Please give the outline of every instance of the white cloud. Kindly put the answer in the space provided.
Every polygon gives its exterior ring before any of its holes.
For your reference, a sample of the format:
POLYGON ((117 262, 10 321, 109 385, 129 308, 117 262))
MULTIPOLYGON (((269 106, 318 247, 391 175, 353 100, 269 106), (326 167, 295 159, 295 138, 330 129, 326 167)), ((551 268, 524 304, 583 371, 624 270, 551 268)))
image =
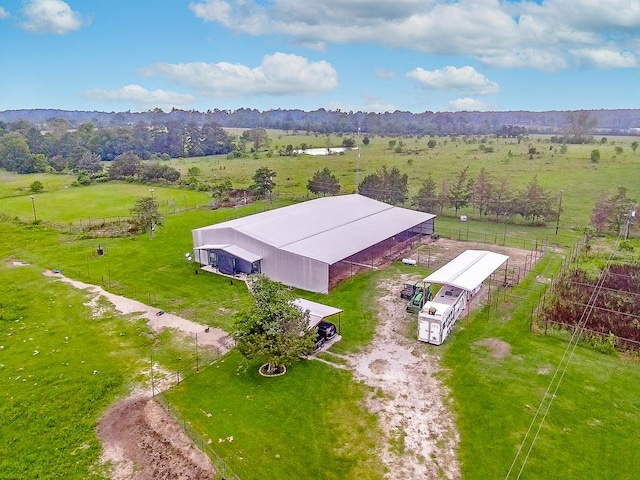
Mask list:
POLYGON ((630 52, 621 52, 605 48, 599 48, 597 49, 577 49, 571 51, 572 55, 579 61, 586 66, 591 66, 600 69, 627 68, 634 68, 640 66, 638 56, 630 52))
POLYGON ((183 94, 159 89, 152 91, 148 90, 141 86, 137 85, 128 85, 121 88, 112 90, 102 89, 95 89, 82 92, 81 96, 93 100, 132 103, 139 106, 140 110, 146 110, 156 108, 182 108, 193 101, 194 97, 188 94, 183 94))
POLYGON ((406 76, 416 81, 423 88, 429 90, 459 91, 471 94, 479 94, 484 95, 497 93, 500 85, 490 80, 470 66, 466 66, 459 68, 452 66, 447 66, 442 69, 428 71, 419 67, 407 73, 406 76))
POLYGON ((23 11, 25 19, 21 24, 22 28, 28 31, 38 33, 53 33, 62 35, 70 31, 76 30, 91 22, 89 18, 83 16, 77 12, 72 10, 70 6, 62 0, 31 0, 26 2, 23 11))
POLYGON ((490 110, 493 108, 491 105, 476 99, 467 97, 463 98, 456 99, 450 102, 449 105, 451 111, 485 111, 490 110))
POLYGON ((201 0, 192 2, 189 7, 197 17, 249 35, 289 35, 295 43, 321 50, 329 43, 375 43, 400 48, 407 48, 431 54, 471 56, 490 66, 502 68, 532 68, 547 71, 556 71, 586 65, 583 50, 606 49, 620 54, 619 64, 625 65, 640 28, 640 2, 625 0, 538 0, 473 0, 314 0, 312 9, 306 0, 273 0, 269 2, 254 0, 201 0))
POLYGON ((7 11, 1 6, 0 7, 0 19, 5 19, 10 17, 10 13, 7 11))
POLYGON ((272 95, 279 96, 290 95, 295 96, 321 93, 335 88, 338 84, 336 71, 331 65, 324 61, 311 62, 303 57, 290 54, 277 53, 264 56, 261 66, 253 68, 243 65, 224 62, 216 63, 196 63, 174 64, 161 63, 142 68, 139 73, 146 76, 161 76, 178 83, 188 85, 204 95, 212 97, 232 97, 242 95, 272 95))

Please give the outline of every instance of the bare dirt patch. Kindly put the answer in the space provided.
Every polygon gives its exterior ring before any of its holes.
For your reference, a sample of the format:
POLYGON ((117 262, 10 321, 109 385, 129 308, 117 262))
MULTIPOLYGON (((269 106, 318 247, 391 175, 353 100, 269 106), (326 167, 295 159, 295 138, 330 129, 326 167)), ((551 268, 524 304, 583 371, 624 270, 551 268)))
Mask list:
POLYGON ((500 359, 507 357, 511 351, 511 346, 507 343, 501 340, 493 338, 488 338, 475 342, 476 345, 488 347, 490 350, 493 358, 500 359))
POLYGON ((164 409, 153 399, 146 396, 134 396, 116 404, 100 419, 96 431, 103 444, 102 461, 112 466, 111 477, 115 480, 144 480, 171 479, 210 480, 215 470, 208 457, 194 446, 191 440, 164 409))

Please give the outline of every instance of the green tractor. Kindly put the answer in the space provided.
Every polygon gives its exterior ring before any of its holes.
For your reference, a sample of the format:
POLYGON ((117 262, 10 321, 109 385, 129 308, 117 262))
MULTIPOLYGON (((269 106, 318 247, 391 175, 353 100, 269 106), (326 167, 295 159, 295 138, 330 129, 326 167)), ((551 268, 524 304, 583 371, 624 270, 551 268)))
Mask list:
POLYGON ((421 282, 422 284, 419 289, 417 285, 415 291, 408 304, 406 308, 407 311, 413 313, 419 313, 422 308, 427 301, 431 300, 432 294, 431 283, 421 282))

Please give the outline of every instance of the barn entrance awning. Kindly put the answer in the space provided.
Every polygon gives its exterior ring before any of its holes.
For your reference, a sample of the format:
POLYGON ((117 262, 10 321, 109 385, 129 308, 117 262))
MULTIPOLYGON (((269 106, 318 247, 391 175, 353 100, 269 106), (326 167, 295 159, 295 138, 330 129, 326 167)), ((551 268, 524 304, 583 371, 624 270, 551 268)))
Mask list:
POLYGON ((206 244, 194 248, 197 250, 220 250, 225 252, 233 256, 241 259, 251 263, 254 263, 262 259, 262 257, 239 247, 235 245, 227 244, 206 244))
POLYGON ((508 256, 488 251, 478 250, 467 250, 424 279, 425 282, 445 285, 449 285, 469 291, 476 289, 487 278, 504 263, 508 260, 508 256))

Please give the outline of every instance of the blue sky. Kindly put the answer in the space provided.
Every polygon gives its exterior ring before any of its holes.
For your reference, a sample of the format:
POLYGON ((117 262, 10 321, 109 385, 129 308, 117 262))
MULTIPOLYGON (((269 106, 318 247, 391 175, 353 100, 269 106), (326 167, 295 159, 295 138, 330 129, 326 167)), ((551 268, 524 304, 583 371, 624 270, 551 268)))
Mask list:
POLYGON ((144 111, 159 107, 168 112, 172 107, 184 109, 319 109, 376 112, 394 111, 527 110, 535 111, 616 108, 640 108, 640 0, 549 0, 545 1, 451 0, 81 0, 0 0, 0 110, 31 108, 112 111, 144 111))

